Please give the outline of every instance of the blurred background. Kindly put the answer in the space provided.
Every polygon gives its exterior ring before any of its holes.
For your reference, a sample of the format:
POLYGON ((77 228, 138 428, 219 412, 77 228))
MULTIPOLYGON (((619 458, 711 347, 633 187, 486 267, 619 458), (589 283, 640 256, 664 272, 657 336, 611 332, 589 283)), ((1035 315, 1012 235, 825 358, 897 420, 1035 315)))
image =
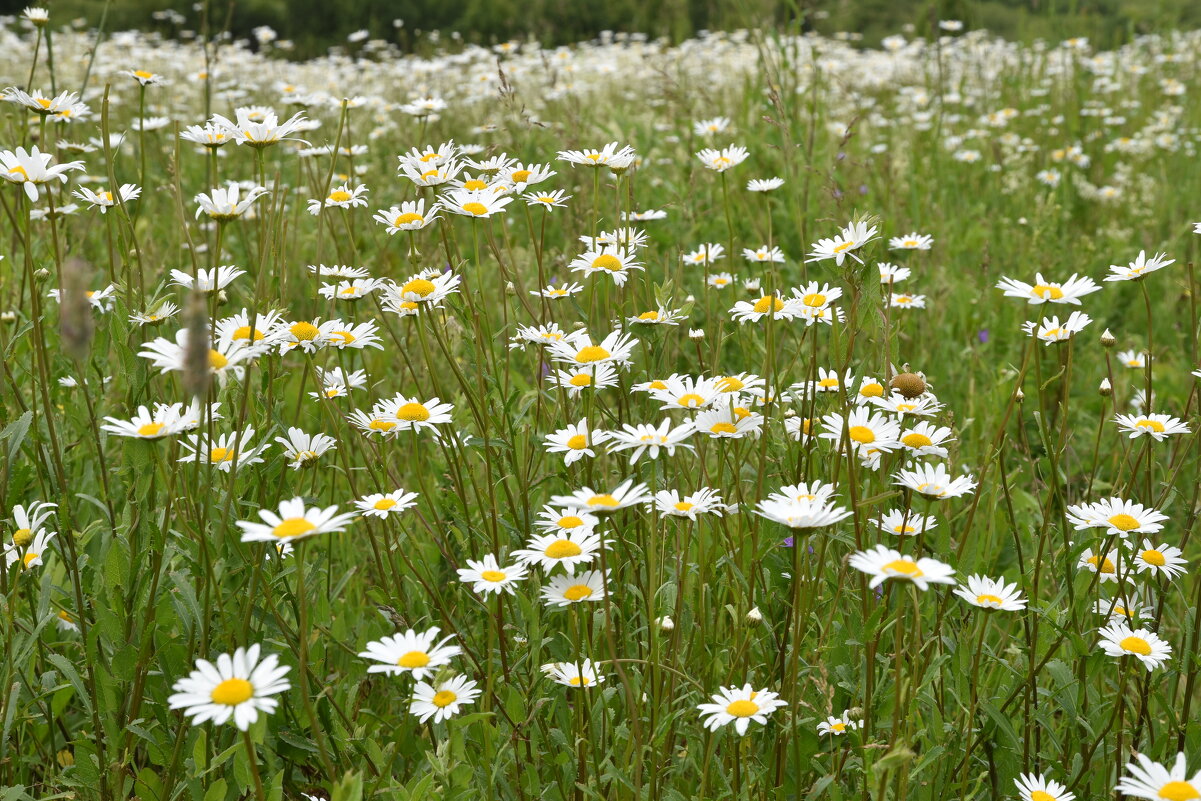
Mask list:
MULTIPOLYGON (((103 15, 105 30, 146 29, 184 38, 206 26, 213 32, 228 28, 236 38, 251 38, 254 28, 267 25, 292 47, 284 55, 301 59, 324 53, 331 47, 353 49, 369 38, 387 40, 407 50, 427 46, 431 31, 443 42, 454 32, 466 42, 496 44, 515 39, 533 38, 548 46, 592 39, 606 31, 640 32, 677 41, 703 30, 728 30, 748 27, 816 30, 826 34, 853 32, 868 46, 876 46, 884 36, 907 31, 916 36, 930 36, 939 20, 960 20, 968 29, 984 28, 1010 39, 1088 37, 1095 46, 1109 48, 1145 32, 1201 26, 1201 0, 207 0, 195 3, 166 0, 46 0, 58 19, 82 18, 91 27, 99 24, 103 15)), ((18 14, 29 0, 0 0, 0 9, 18 14)))

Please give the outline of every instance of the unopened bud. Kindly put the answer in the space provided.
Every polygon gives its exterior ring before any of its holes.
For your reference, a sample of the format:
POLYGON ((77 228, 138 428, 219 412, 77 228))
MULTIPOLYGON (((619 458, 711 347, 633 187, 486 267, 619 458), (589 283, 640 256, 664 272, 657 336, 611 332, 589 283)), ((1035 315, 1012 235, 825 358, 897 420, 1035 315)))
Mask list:
POLYGON ((745 617, 745 621, 747 625, 757 625, 761 623, 763 619, 762 613, 757 606, 748 611, 745 617))
POLYGON ((511 282, 506 282, 505 289, 506 294, 511 296, 516 294, 516 290, 514 284, 511 282))
POLYGON ((1113 391, 1111 383, 1108 378, 1103 378, 1098 389, 1100 395, 1106 397, 1111 396, 1113 391))
POLYGON ((16 322, 17 318, 16 313, 10 310, 0 313, 0 321, 11 324, 16 322))
POLYGON ((705 337, 705 331, 702 329, 690 329, 688 335, 690 339, 695 340, 703 340, 705 337))
POLYGON ((223 306, 227 304, 229 299, 226 290, 222 289, 218 290, 217 297, 217 306, 223 306))
POLYGON ((670 616, 664 616, 656 619, 656 623, 661 630, 665 632, 673 631, 675 627, 675 623, 670 616))
POLYGON ((1101 336, 1100 341, 1103 346, 1107 348, 1114 346, 1116 343, 1116 339, 1109 329, 1107 327, 1101 336))
POLYGON ((1021 388, 1018 388, 1015 393, 1014 398, 1019 403, 1023 402, 1025 397, 1024 393, 1021 388))
POLYGON ((34 277, 38 280, 44 280, 49 277, 50 274, 48 270, 44 268, 40 268, 34 272, 34 277))

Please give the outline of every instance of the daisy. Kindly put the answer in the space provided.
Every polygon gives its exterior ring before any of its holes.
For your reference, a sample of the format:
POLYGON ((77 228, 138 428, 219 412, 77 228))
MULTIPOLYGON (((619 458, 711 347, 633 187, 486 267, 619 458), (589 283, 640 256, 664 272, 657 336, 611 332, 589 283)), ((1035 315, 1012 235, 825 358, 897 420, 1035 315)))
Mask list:
POLYGON ((829 259, 834 259, 837 266, 841 266, 848 255, 862 264, 862 260, 856 255, 854 251, 875 240, 877 236, 877 226, 870 226, 864 221, 853 221, 840 231, 836 237, 819 240, 814 246, 806 262, 811 262, 829 259))
POLYGON ((1141 369, 1145 368, 1148 356, 1145 352, 1130 350, 1118 352, 1117 357, 1118 361, 1129 368, 1136 369, 1141 369))
MULTIPOLYGON (((1083 551, 1077 562, 1077 568, 1086 570, 1095 574, 1099 574, 1101 582, 1118 580, 1118 564, 1120 560, 1119 554, 1116 550, 1094 555, 1092 549, 1088 548, 1083 551)), ((1130 581, 1129 570, 1122 570, 1122 577, 1123 581, 1130 581)))
POLYGON ((198 206, 195 215, 198 219, 202 213, 219 222, 226 222, 240 218, 248 212, 256 200, 268 193, 266 188, 259 186, 252 186, 247 191, 245 197, 241 197, 242 187, 231 181, 226 188, 215 187, 210 193, 198 193, 194 199, 198 206))
POLYGON ((1170 769, 1153 761, 1143 754, 1135 754, 1140 764, 1128 763, 1125 770, 1132 775, 1121 777, 1114 791, 1130 796, 1160 801, 1166 799, 1170 801, 1193 799, 1201 797, 1201 770, 1188 777, 1185 754, 1178 753, 1174 763, 1170 769))
POLYGON ((894 392, 886 397, 871 397, 867 399, 870 404, 902 416, 930 416, 939 411, 942 407, 933 396, 928 394, 914 399, 907 398, 899 393, 894 392))
POLYGON ((683 442, 694 432, 693 426, 689 421, 673 427, 670 418, 666 418, 657 427, 650 424, 641 424, 635 425, 623 424, 623 431, 615 431, 608 434, 608 453, 632 450, 630 461, 631 466, 645 453, 653 460, 658 458, 661 450, 665 451, 668 456, 674 456, 677 447, 693 450, 693 446, 683 442))
POLYGON ((730 123, 730 119, 726 117, 716 117, 714 118, 697 121, 693 123, 693 130, 695 135, 700 136, 711 136, 715 134, 724 132, 728 127, 730 123))
POLYGON ((926 308, 926 296, 906 293, 891 293, 889 301, 890 308, 926 308))
POLYGON ((369 190, 365 185, 357 185, 352 188, 349 184, 343 184, 332 189, 324 199, 313 198, 308 201, 307 207, 310 214, 317 215, 324 209, 336 207, 346 209, 367 206, 368 202, 365 195, 369 190))
POLYGON ((900 447, 900 423, 878 412, 872 412, 862 407, 857 407, 845 418, 839 414, 830 414, 823 417, 822 422, 825 429, 818 437, 833 441, 841 452, 845 426, 850 448, 858 453, 867 450, 890 452, 900 447))
POLYGON ((1131 415, 1117 414, 1114 419, 1120 429, 1132 439, 1145 435, 1153 437, 1157 441, 1162 441, 1174 434, 1190 434, 1190 428, 1182 421, 1169 415, 1163 414, 1131 415))
POLYGON ((285 456, 293 469, 315 466, 319 458, 327 452, 336 448, 336 440, 332 437, 322 433, 311 435, 296 427, 289 427, 286 437, 278 437, 274 440, 283 446, 285 456))
POLYGON ((447 680, 432 684, 419 680, 415 685, 412 700, 409 707, 410 713, 418 717, 419 723, 424 723, 432 718, 434 722, 442 722, 458 714, 464 705, 473 703, 481 692, 477 687, 477 683, 462 676, 456 676, 447 680))
POLYGON ((567 203, 565 202, 573 196, 567 194, 562 190, 556 190, 548 192, 531 192, 524 195, 528 206, 534 207, 541 206, 548 213, 553 211, 553 209, 566 207, 567 203))
POLYGON ((140 325, 157 325, 173 317, 180 311, 180 307, 169 301, 164 301, 152 312, 140 312, 129 315, 129 322, 140 325))
POLYGON ((696 153, 697 157, 705 167, 719 173, 724 172, 740 164, 749 157, 749 151, 744 147, 733 145, 718 150, 707 148, 696 153))
POLYGON ((887 263, 878 263, 878 267, 881 284, 890 285, 898 283, 905 280, 911 276, 911 269, 906 267, 900 267, 887 263))
POLYGON ((452 422, 451 413, 455 407, 451 404, 443 403, 436 397, 424 402, 398 394, 392 398, 381 403, 391 417, 398 425, 401 430, 411 429, 418 430, 452 422))
MULTIPOLYGON (((520 162, 511 162, 496 165, 501 178, 515 187, 523 188, 535 185, 555 176, 557 172, 551 169, 550 164, 539 164, 533 163, 527 164, 520 162)), ((479 169, 484 169, 479 163, 472 163, 479 169)))
POLYGON ((590 250, 576 257, 568 266, 572 272, 582 272, 585 276, 597 274, 610 276, 617 286, 623 286, 628 279, 631 271, 644 269, 642 265, 634 259, 631 254, 625 253, 614 247, 605 246, 598 249, 590 250))
POLYGON ((680 517, 695 521, 702 515, 711 514, 720 517, 728 510, 717 490, 705 487, 691 494, 682 496, 675 490, 665 490, 654 493, 654 504, 657 511, 665 516, 680 517))
POLYGON ((1062 324, 1057 316, 1042 319, 1041 323, 1027 322, 1023 324, 1023 329, 1029 336, 1033 336, 1042 341, 1048 346, 1053 343, 1069 340, 1093 321, 1088 315, 1082 312, 1074 311, 1062 324))
POLYGON ((893 476, 896 484, 933 499, 955 498, 970 493, 976 486, 972 476, 967 474, 952 478, 944 464, 931 465, 923 463, 910 470, 901 470, 893 476))
POLYGON ((635 156, 635 152, 631 146, 621 146, 616 142, 610 142, 599 150, 589 149, 573 151, 561 151, 557 152, 557 158, 574 166, 578 165, 592 167, 616 165, 618 169, 623 169, 631 164, 635 156))
POLYGON ((101 430, 118 436, 153 440, 173 435, 187 429, 190 421, 181 415, 181 404, 167 405, 157 403, 153 412, 145 406, 140 406, 136 414, 128 420, 111 417, 105 417, 106 424, 100 426, 101 430))
POLYGON ((39 199, 39 186, 56 180, 62 183, 67 181, 67 172, 84 169, 84 162, 78 161, 52 165, 53 154, 41 152, 36 145, 28 151, 19 146, 15 151, 5 150, 0 152, 0 176, 12 183, 23 185, 24 191, 30 201, 35 202, 39 199))
POLYGON ((402 161, 399 172, 418 187, 436 187, 453 181, 462 168, 461 164, 451 161, 438 165, 431 166, 406 163, 402 161))
POLYGON ((524 565, 538 565, 546 570, 550 570, 561 564, 569 575, 574 575, 576 566, 590 563, 597 555, 603 544, 599 534, 594 533, 591 529, 581 530, 564 529, 559 532, 532 536, 527 542, 528 548, 514 551, 511 555, 524 565))
POLYGON ((725 254, 724 248, 721 244, 713 243, 707 243, 702 245, 695 250, 685 254, 681 258, 685 264, 702 265, 712 264, 717 260, 723 258, 725 254))
POLYGON ((1076 530, 1091 528, 1105 528, 1109 535, 1125 538, 1132 533, 1141 534, 1155 533, 1163 529, 1162 521, 1169 520, 1168 516, 1148 507, 1116 497, 1112 497, 1095 503, 1067 506, 1066 513, 1068 520, 1074 524, 1076 530))
POLYGON ((239 342, 256 344, 266 350, 275 344, 275 338, 279 333, 279 323, 283 314, 277 311, 259 312, 251 312, 243 308, 239 313, 217 321, 214 327, 215 338, 220 341, 235 343, 239 342))
POLYGON ((257 149, 264 148, 285 140, 293 140, 308 143, 293 134, 305 128, 307 121, 302 112, 297 113, 281 124, 274 111, 269 110, 260 115, 252 108, 236 108, 235 113, 236 120, 232 121, 222 115, 213 115, 212 122, 223 127, 235 142, 240 146, 244 144, 257 149))
POLYGON ((762 263, 784 263, 786 258, 782 250, 778 247, 769 247, 765 245, 757 249, 743 249, 742 254, 745 260, 749 262, 762 263))
POLYGON ((569 507, 562 507, 556 510, 553 506, 545 505, 535 521, 533 526, 545 533, 589 533, 599 525, 600 519, 594 515, 569 507))
MULTIPOLYGON (((13 542, 4 546, 5 567, 10 566, 19 561, 22 570, 44 565, 43 557, 47 552, 50 541, 56 537, 57 532, 40 529, 33 532, 24 545, 19 544, 15 536, 13 542)), ((23 542, 26 537, 22 537, 23 542)))
POLYGON ((51 98, 39 89, 28 92, 14 86, 5 89, 0 95, 4 100, 21 106, 40 115, 46 116, 60 113, 65 110, 72 108, 80 99, 77 93, 65 91, 51 98))
POLYGON ((14 522, 17 528, 13 534, 13 543, 19 547, 26 547, 40 530, 43 524, 54 512, 57 507, 57 503, 47 502, 35 502, 29 505, 28 511, 23 505, 16 505, 12 510, 14 522))
POLYGON ((765 690, 754 691, 751 684, 747 683, 741 689, 733 687, 720 687, 718 693, 711 696, 713 703, 701 704, 697 707, 704 719, 704 727, 712 732, 732 722, 739 736, 745 735, 751 721, 766 725, 767 718, 777 709, 787 706, 787 702, 780 700, 777 693, 765 690))
POLYGON ((678 326, 681 321, 687 318, 681 309, 670 309, 660 305, 657 309, 644 312, 636 316, 627 318, 627 322, 633 325, 661 325, 678 326))
POLYGON ((599 429, 589 431, 587 420, 583 419, 545 437, 544 445, 548 453, 562 453, 565 465, 570 465, 585 457, 595 458, 596 454, 592 447, 606 441, 610 436, 609 432, 599 429))
POLYGON ((770 497, 758 502, 756 513, 767 519, 794 529, 804 529, 823 528, 834 524, 850 516, 852 511, 818 500, 781 499, 777 497, 770 497))
POLYGON ((1169 579, 1187 573, 1187 561, 1181 557, 1181 549, 1163 544, 1156 546, 1149 539, 1143 539, 1142 550, 1137 551, 1132 559, 1137 572, 1149 571, 1153 576, 1162 575, 1169 579))
POLYGON ((542 666, 542 671, 557 683, 571 687, 582 688, 588 688, 604 682, 605 676, 597 672, 597 667, 590 659, 586 659, 581 663, 550 663, 542 666))
POLYGON ((642 483, 635 484, 631 477, 620 484, 609 493, 595 492, 591 487, 584 487, 570 495, 552 497, 551 503, 577 509, 586 510, 595 516, 615 512, 621 509, 645 503, 652 500, 653 496, 649 493, 646 485, 642 483))
POLYGON ((368 643, 364 652, 360 652, 358 656, 381 663, 369 665, 367 673, 386 673, 390 675, 398 675, 408 672, 417 680, 437 673, 437 669, 449 663, 451 659, 462 652, 458 645, 447 645, 454 637, 448 636, 435 643, 440 631, 439 627, 433 627, 419 634, 412 629, 368 643))
POLYGON ((209 121, 202 126, 194 125, 187 126, 184 131, 180 133, 180 139, 214 150, 232 141, 225 129, 209 121))
POLYGON ((615 386, 618 382, 618 374, 616 368, 612 364, 606 363, 557 371, 551 382, 566 391, 570 395, 576 395, 587 389, 597 390, 615 386))
POLYGON ((707 285, 719 290, 724 289, 734 284, 736 280, 736 276, 727 272, 715 273, 710 275, 707 280, 707 285))
POLYGON ((1093 608, 1095 613, 1105 616, 1110 623, 1116 620, 1127 622, 1135 621, 1145 616, 1150 616, 1154 614, 1153 607, 1143 602, 1136 594, 1128 598, 1117 597, 1110 599, 1100 599, 1096 601, 1093 608))
POLYGON ((196 668, 186 677, 176 681, 168 701, 170 709, 183 709, 194 725, 210 721, 220 725, 232 720, 239 730, 246 731, 258 718, 259 713, 272 714, 279 703, 273 696, 291 688, 286 676, 289 666, 279 666, 277 655, 268 655, 260 661, 260 646, 256 644, 246 648, 237 648, 233 654, 220 654, 214 663, 202 659, 196 660, 196 668))
MULTIPOLYGON (((179 329, 174 342, 162 337, 143 343, 143 350, 138 353, 140 357, 149 359, 154 367, 159 368, 162 373, 186 370, 189 354, 188 346, 189 328, 179 329)), ((208 367, 211 373, 217 375, 223 382, 231 373, 240 378, 243 370, 241 363, 252 359, 257 355, 257 351, 243 344, 229 341, 218 340, 209 343, 208 356, 208 367)))
POLYGON ((764 416, 730 404, 699 412, 692 422, 694 430, 711 438, 729 438, 758 437, 761 432, 764 420, 764 416))
POLYGON ((1107 655, 1115 657, 1135 656, 1150 671, 1163 665, 1172 656, 1172 646, 1147 629, 1132 629, 1123 622, 1115 622, 1098 630, 1101 639, 1098 645, 1107 655))
POLYGON ((572 296, 582 292, 584 288, 582 284, 573 282, 558 285, 550 284, 539 290, 531 290, 529 294, 543 297, 548 299, 555 300, 572 296))
POLYGON ((749 181, 746 187, 747 191, 764 193, 773 191, 784 185, 784 179, 777 177, 766 179, 753 179, 749 181))
MULTIPOLYGON (((116 286, 110 284, 102 289, 84 291, 90 307, 105 314, 115 307, 116 286)), ((61 295, 59 289, 50 289, 47 296, 61 303, 61 295)))
POLYGON ((1027 601, 1022 598, 1016 583, 1008 584, 1002 579, 994 579, 977 575, 968 576, 966 585, 960 585, 955 588, 954 593, 972 605, 991 610, 1018 611, 1026 608, 1027 601))
POLYGON ((481 192, 461 189, 454 189, 442 196, 439 205, 447 211, 458 215, 476 218, 487 218, 502 211, 514 198, 485 191, 481 192))
POLYGON ((778 295, 764 295, 753 301, 738 301, 729 311, 731 318, 741 323, 756 322, 765 317, 787 320, 795 319, 801 316, 803 306, 797 298, 782 298, 778 295))
POLYGON ((403 231, 411 231, 423 229, 439 218, 438 211, 438 204, 433 203, 428 213, 425 208, 425 198, 414 201, 404 201, 398 206, 393 206, 386 210, 378 211, 372 218, 385 226, 387 232, 390 236, 403 231))
POLYGON ((212 433, 203 438, 199 435, 191 435, 180 443, 186 453, 177 461, 184 462, 198 462, 212 465, 225 472, 230 472, 235 465, 240 469, 242 466, 262 463, 261 453, 271 446, 266 442, 256 446, 250 446, 256 430, 248 427, 241 432, 222 434, 213 439, 212 433))
POLYGON ((890 509, 872 521, 883 531, 900 536, 911 536, 937 528, 937 522, 935 518, 914 512, 897 509, 890 509))
POLYGON ((259 516, 263 522, 237 521, 237 526, 243 530, 242 542, 276 542, 285 539, 292 542, 320 534, 341 532, 355 517, 354 513, 337 514, 337 506, 306 508, 304 499, 299 497, 280 502, 278 514, 268 509, 260 509, 259 516))
POLYGON ((930 250, 934 241, 932 236, 913 232, 902 236, 890 238, 889 245, 890 249, 907 250, 930 250))
POLYGON ((195 277, 190 273, 180 270, 171 270, 170 274, 172 278, 171 284, 200 292, 209 293, 225 289, 234 280, 247 272, 232 265, 227 265, 214 268, 210 270, 198 269, 195 277))
POLYGON ((524 563, 506 567, 501 566, 494 554, 487 554, 480 560, 467 560, 468 568, 458 568, 457 572, 460 582, 471 583, 473 591, 480 594, 501 593, 515 594, 515 583, 527 578, 527 568, 524 563))
POLYGON ((1032 774, 1020 774, 1014 781, 1022 801, 1073 801, 1075 797, 1064 785, 1052 780, 1046 780, 1042 774, 1032 774))
POLYGON ((346 419, 353 425, 361 430, 367 436, 396 436, 402 429, 398 421, 389 413, 377 404, 369 414, 359 410, 352 410, 346 419))
POLYGON ((1145 251, 1140 250, 1138 257, 1127 266, 1110 265, 1111 274, 1105 277, 1104 281, 1117 281, 1140 280, 1150 273, 1175 263, 1175 259, 1167 259, 1166 253, 1157 253, 1148 259, 1145 251))
POLYGON ((347 373, 340 367, 329 369, 317 367, 315 369, 322 386, 322 390, 307 393, 311 397, 318 400, 324 400, 348 396, 351 390, 365 388, 367 377, 365 371, 358 370, 347 373))
POLYGON ((954 584, 953 568, 936 560, 924 557, 913 559, 883 545, 877 545, 871 550, 857 552, 851 555, 848 565, 872 576, 869 587, 874 589, 889 578, 912 581, 921 591, 926 591, 931 583, 946 584, 954 584))
POLYGON ((1099 291, 1102 287, 1088 277, 1079 277, 1075 273, 1065 282, 1059 283, 1046 280, 1041 273, 1036 273, 1036 280, 1033 285, 1010 278, 1002 278, 996 287, 1003 290, 1005 296, 1025 299, 1028 304, 1035 305, 1050 303, 1080 305, 1080 297, 1099 291))
POLYGON ((674 375, 665 380, 651 383, 647 390, 654 400, 661 402, 661 409, 669 410, 690 409, 702 409, 711 406, 722 394, 717 381, 711 378, 674 375))
POLYGON ((817 730, 818 735, 824 735, 828 734, 836 736, 841 736, 860 727, 860 722, 850 719, 850 711, 844 711, 841 717, 830 716, 824 721, 818 723, 817 730))
MULTIPOLYGON (((112 192, 105 190, 95 192, 85 187, 81 187, 72 194, 87 203, 94 208, 99 208, 103 215, 110 208, 118 204, 112 192)), ((123 205, 139 197, 142 191, 140 187, 130 184, 122 184, 119 190, 120 201, 123 205)))
POLYGON ((547 606, 565 607, 577 603, 601 601, 608 592, 604 574, 598 570, 591 570, 574 575, 559 575, 551 577, 550 582, 541 589, 542 598, 547 606))
POLYGON ((619 366, 631 364, 632 358, 632 351, 639 341, 620 331, 613 331, 598 343, 584 329, 572 333, 563 340, 552 343, 548 349, 551 356, 556 361, 585 366, 599 366, 605 364, 611 364, 619 366))
POLYGON ((921 421, 912 428, 903 432, 900 437, 900 443, 908 452, 917 457, 928 456, 943 458, 948 457, 948 450, 941 445, 946 442, 954 441, 949 427, 937 426, 926 421, 921 421))
POLYGON ((544 325, 530 326, 518 325, 516 332, 510 339, 509 350, 521 348, 528 344, 544 346, 564 339, 566 335, 557 323, 552 322, 544 325))
POLYGON ((377 493, 368 495, 354 501, 356 508, 365 516, 372 516, 384 519, 392 515, 400 513, 415 506, 418 493, 414 492, 408 492, 403 489, 398 489, 388 493, 377 493))

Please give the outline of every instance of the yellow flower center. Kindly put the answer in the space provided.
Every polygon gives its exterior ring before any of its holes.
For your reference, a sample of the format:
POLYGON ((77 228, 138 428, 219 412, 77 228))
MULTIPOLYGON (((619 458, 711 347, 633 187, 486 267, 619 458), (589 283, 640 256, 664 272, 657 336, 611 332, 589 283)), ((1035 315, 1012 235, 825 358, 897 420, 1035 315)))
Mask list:
POLYGON ((482 216, 488 214, 488 208, 481 203, 472 201, 462 205, 463 210, 475 216, 482 216))
POLYGON ((402 655, 397 661, 397 666, 411 669, 424 667, 429 664, 430 658, 427 653, 420 651, 411 651, 402 655))
POLYGON ((230 678, 219 683, 211 692, 210 697, 213 703, 229 706, 236 706, 247 701, 253 696, 254 688, 249 681, 239 678, 230 678))
POLYGON ((1154 549, 1149 549, 1142 552, 1141 555, 1142 560, 1147 563, 1156 566, 1164 566, 1166 563, 1166 559, 1162 552, 1154 549))
POLYGON ((1150 645, 1145 639, 1135 636, 1130 636, 1123 639, 1119 644, 1120 648, 1125 651, 1145 656, 1150 655, 1152 650, 1150 645))
POLYGON ((352 194, 350 192, 343 190, 335 190, 329 195, 328 200, 337 203, 342 203, 348 201, 352 198, 352 194))
POLYGON ((592 267, 596 269, 602 269, 614 272, 622 271, 624 265, 621 260, 611 254, 602 254, 593 260, 592 267))
POLYGON ((424 218, 416 213, 408 212, 409 213, 404 213, 395 218, 393 225, 396 227, 414 223, 420 223, 424 222, 424 218))
POLYGON ((923 434, 915 432, 909 432, 902 437, 902 443, 907 446, 913 448, 918 448, 927 447, 933 444, 930 438, 923 434))
POLYGON ((1037 297, 1050 300, 1058 300, 1063 298, 1064 294, 1061 288, 1047 285, 1037 285, 1031 288, 1032 294, 1037 297))
POLYGON ((153 422, 140 426, 137 430, 137 435, 144 437, 154 437, 158 435, 161 430, 165 427, 165 424, 157 422, 153 422))
POLYGON ((866 444, 874 442, 877 439, 874 433, 868 426, 851 426, 848 431, 849 437, 857 442, 866 444))
POLYGON ((1135 518, 1128 514, 1122 513, 1111 517, 1107 520, 1112 526, 1122 531, 1127 532, 1140 527, 1140 522, 1135 518))
POLYGON ((27 528, 22 528, 14 532, 13 537, 14 544, 18 547, 26 547, 32 540, 32 531, 27 528))
POLYGON ((46 98, 39 98, 34 99, 40 107, 44 109, 48 109, 51 104, 51 100, 46 98))
POLYGON ((135 70, 133 73, 135 77, 140 78, 138 79, 148 80, 154 77, 154 74, 150 72, 142 70, 135 70))
POLYGON ((510 177, 514 183, 526 183, 531 175, 531 170, 521 169, 513 172, 510 177))
POLYGON ((575 357, 576 363, 589 363, 601 361, 610 357, 610 352, 600 346, 590 345, 579 350, 575 357))
POLYGON ((1095 567, 1100 563, 1100 573, 1116 573, 1116 568, 1113 562, 1107 556, 1101 563, 1099 556, 1092 556, 1088 558, 1087 562, 1095 567))
POLYGON ((586 373, 581 373, 572 377, 569 382, 572 386, 583 387, 590 386, 592 382, 592 377, 586 373))
POLYGON ((757 704, 750 700, 737 700, 730 703, 726 709, 727 714, 735 717, 744 718, 753 716, 758 713, 760 708, 757 704))
POLYGON ((430 419, 430 414, 428 410, 424 405, 414 402, 410 402, 405 404, 397 409, 395 415, 400 419, 412 422, 417 421, 424 421, 430 419))
POLYGON ((464 188, 469 190, 478 191, 487 188, 487 183, 479 179, 471 179, 464 182, 464 188))
POLYGON ((892 528, 894 533, 901 534, 910 534, 915 532, 917 530, 915 528, 907 525, 897 525, 892 528))
POLYGON ((909 578, 915 578, 920 577, 925 574, 914 561, 902 558, 889 562, 881 568, 886 572, 897 573, 909 578))
POLYGON ((767 296, 763 296, 753 304, 753 311, 758 314, 766 314, 770 312, 778 312, 784 308, 784 303, 778 298, 767 296))
POLYGON ((402 294, 416 294, 423 298, 429 295, 435 291, 436 287, 434 283, 426 279, 418 278, 408 282, 401 288, 402 294))
POLYGON ((654 321, 659 319, 659 313, 656 311, 648 311, 639 315, 640 320, 654 321))
POLYGON ((1055 797, 1048 793, 1039 790, 1031 791, 1031 797, 1030 801, 1058 801, 1055 797))
POLYGON ((215 350, 210 349, 209 354, 209 363, 212 370, 220 370, 224 368, 228 365, 228 359, 222 354, 215 350))
POLYGON ((685 501, 681 501, 674 504, 674 508, 678 511, 685 512, 689 511, 694 508, 694 504, 685 501))
POLYGON ((710 431, 714 433, 733 434, 737 433, 737 428, 735 424, 723 421, 724 422, 719 422, 711 426, 710 431))
POLYGON ((580 450, 586 448, 588 444, 586 436, 582 434, 576 434, 569 438, 566 443, 567 447, 576 450, 580 450))
POLYGON ((563 594, 564 598, 570 601, 578 601, 590 597, 594 591, 586 584, 577 584, 566 589, 563 594))
POLYGON ((302 321, 292 325, 289 330, 293 337, 299 341, 310 341, 315 339, 320 333, 318 328, 311 323, 302 321))
POLYGON ((431 701, 434 705, 440 708, 444 708, 457 701, 457 696, 454 692, 447 690, 441 690, 434 695, 431 701))
POLYGON ((375 419, 369 423, 368 428, 372 430, 383 431, 385 432, 395 428, 396 424, 390 421, 375 419))
POLYGON ((826 299, 825 295, 818 293, 812 293, 804 296, 802 299, 803 304, 808 307, 814 308, 818 308, 822 306, 826 303, 826 299))
POLYGON ((856 243, 852 239, 834 247, 833 250, 834 253, 841 253, 849 249, 854 247, 856 243))
POLYGON ((839 386, 839 380, 835 378, 824 378, 818 381, 818 385, 823 388, 830 389, 839 386))
POLYGON ((18 165, 19 166, 14 167, 9 170, 9 175, 21 175, 24 179, 28 180, 28 173, 22 166, 18 165))
POLYGON ((236 450, 232 448, 217 447, 210 450, 210 462, 216 463, 219 462, 232 461, 236 455, 236 450))
POLYGON ((677 404, 683 407, 690 408, 704 404, 704 400, 699 394, 693 393, 688 393, 683 395, 677 400, 677 404))
POLYGON ((252 329, 248 324, 235 329, 232 335, 232 340, 248 340, 252 338, 256 341, 263 339, 265 335, 260 331, 256 329, 252 329))
POLYGON ((882 385, 878 383, 869 383, 860 388, 859 394, 864 397, 882 397, 884 393, 884 389, 882 385))
POLYGON ((987 604, 994 604, 999 605, 1002 603, 1002 599, 998 596, 991 594, 982 594, 977 596, 977 603, 982 605, 987 604))
POLYGON ((1186 801, 1201 798, 1201 793, 1191 783, 1182 781, 1170 781, 1162 786, 1158 792, 1160 798, 1166 801, 1186 801))
POLYGON ((574 676, 569 679, 569 684, 572 686, 586 686, 590 683, 590 679, 588 677, 578 676, 574 676))
POLYGON ((382 498, 373 503, 373 508, 377 510, 385 511, 392 508, 397 505, 397 501, 390 498, 382 498))
POLYGON ((480 573, 480 577, 485 581, 493 583, 498 583, 504 581, 507 575, 503 572, 495 570, 485 570, 480 573))
POLYGON ((552 559, 561 559, 578 556, 583 552, 578 544, 566 539, 560 539, 553 542, 545 548, 544 553, 545 556, 552 559))
POLYGON ((288 538, 300 536, 316 529, 315 525, 303 517, 287 518, 274 527, 272 533, 279 538, 288 538))
POLYGON ((619 502, 610 494, 599 494, 591 497, 587 502, 588 507, 601 506, 611 508, 619 507, 619 502))
POLYGON ((561 517, 556 524, 561 528, 566 529, 576 528, 583 525, 583 521, 580 517, 572 515, 561 517))
POLYGON ((1162 422, 1146 419, 1137 422, 1135 428, 1146 428, 1158 433, 1161 433, 1165 431, 1165 427, 1162 422))

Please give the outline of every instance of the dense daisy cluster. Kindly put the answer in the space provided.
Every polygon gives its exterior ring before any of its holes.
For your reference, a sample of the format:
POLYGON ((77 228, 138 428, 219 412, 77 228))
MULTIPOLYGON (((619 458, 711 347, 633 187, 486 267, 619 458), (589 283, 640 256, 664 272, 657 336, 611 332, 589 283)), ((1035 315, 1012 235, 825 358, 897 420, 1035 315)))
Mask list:
POLYGON ((876 50, 837 37, 713 34, 675 46, 630 35, 557 50, 522 42, 411 55, 370 39, 305 64, 284 60, 271 30, 249 44, 55 29, 42 9, 0 23, 2 204, 12 235, 0 268, 5 367, 5 641, 10 647, 1 717, 41 761, 0 760, 0 780, 100 798, 303 794, 312 800, 373 794, 511 797, 816 797, 833 785, 840 795, 1068 800, 1113 792, 1150 799, 1201 798, 1184 752, 1196 749, 1198 577, 1191 571, 1190 534, 1198 519, 1198 333, 1192 233, 1151 217, 1165 177, 1195 160, 1199 124, 1182 97, 1195 87, 1198 34, 1153 37, 1104 53, 1079 40, 1018 46, 945 21, 933 38, 891 36, 876 50), (237 753, 230 787, 213 773, 237 753), (721 103, 681 100, 700 85, 721 103))

